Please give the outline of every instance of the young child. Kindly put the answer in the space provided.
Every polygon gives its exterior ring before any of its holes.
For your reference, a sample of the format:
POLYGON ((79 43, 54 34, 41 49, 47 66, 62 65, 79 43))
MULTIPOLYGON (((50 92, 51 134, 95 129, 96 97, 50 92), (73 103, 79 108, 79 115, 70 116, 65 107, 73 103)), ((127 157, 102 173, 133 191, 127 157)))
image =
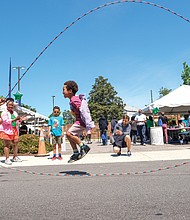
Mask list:
POLYGON ((84 144, 80 139, 80 136, 86 128, 86 126, 84 122, 82 120, 80 116, 80 111, 79 109, 81 105, 81 100, 76 94, 78 90, 78 86, 76 82, 72 81, 68 81, 64 83, 63 90, 63 94, 65 98, 69 98, 70 100, 70 106, 71 112, 75 117, 76 118, 75 122, 67 132, 66 134, 69 141, 73 150, 73 154, 70 158, 68 162, 69 163, 71 163, 83 157, 89 152, 90 148, 89 146, 84 144), (80 148, 80 152, 78 151, 77 144, 80 148))
POLYGON ((52 136, 52 140, 53 146, 54 147, 53 154, 54 154, 52 160, 56 160, 56 144, 58 144, 58 155, 59 153, 58 159, 61 160, 62 160, 61 151, 61 144, 62 138, 64 135, 64 122, 63 117, 60 116, 60 107, 56 106, 53 109, 53 115, 50 119, 48 123, 48 135, 49 137, 52 136))
POLYGON ((17 112, 15 111, 14 110, 14 100, 10 99, 6 101, 6 105, 7 109, 2 112, 1 117, 2 121, 0 125, 0 138, 4 140, 4 151, 6 159, 5 160, 5 164, 10 165, 11 165, 13 160, 13 162, 22 162, 22 160, 17 156, 18 150, 18 124, 23 120, 27 120, 25 119, 27 118, 18 116, 17 112), (9 149, 11 144, 13 144, 13 157, 12 161, 9 159, 9 149))

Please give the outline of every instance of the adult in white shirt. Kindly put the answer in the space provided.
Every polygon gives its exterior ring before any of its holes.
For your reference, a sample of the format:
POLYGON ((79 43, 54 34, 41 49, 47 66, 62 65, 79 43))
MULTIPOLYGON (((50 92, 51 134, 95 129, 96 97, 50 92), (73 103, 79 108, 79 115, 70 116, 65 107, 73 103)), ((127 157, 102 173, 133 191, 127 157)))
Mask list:
POLYGON ((145 147, 146 143, 146 124, 145 126, 146 121, 146 117, 143 113, 142 115, 142 110, 140 109, 139 108, 138 113, 135 117, 135 120, 137 124, 137 128, 138 134, 140 137, 141 145, 144 145, 145 147))

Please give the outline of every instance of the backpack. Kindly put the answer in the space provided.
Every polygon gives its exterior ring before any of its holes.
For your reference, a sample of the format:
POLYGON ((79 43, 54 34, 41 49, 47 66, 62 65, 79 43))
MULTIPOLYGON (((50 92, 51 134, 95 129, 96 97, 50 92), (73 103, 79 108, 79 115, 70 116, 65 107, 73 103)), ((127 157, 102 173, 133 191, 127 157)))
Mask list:
POLYGON ((92 120, 89 108, 84 94, 80 94, 79 97, 81 101, 81 105, 79 109, 80 113, 80 116, 82 120, 86 126, 86 129, 89 130, 95 127, 94 122, 93 120, 92 122, 92 120))

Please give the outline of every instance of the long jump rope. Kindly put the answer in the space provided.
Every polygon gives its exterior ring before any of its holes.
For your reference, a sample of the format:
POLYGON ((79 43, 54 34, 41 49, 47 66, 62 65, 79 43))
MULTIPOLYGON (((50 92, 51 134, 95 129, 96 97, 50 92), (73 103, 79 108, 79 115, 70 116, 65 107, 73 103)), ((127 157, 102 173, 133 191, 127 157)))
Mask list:
MULTIPOLYGON (((122 0, 120 1, 116 1, 108 3, 106 3, 91 10, 85 13, 72 22, 71 24, 65 27, 63 31, 62 31, 46 46, 34 60, 29 66, 26 70, 18 80, 13 87, 10 92, 12 92, 14 89, 29 70, 40 57, 58 38, 59 37, 68 29, 80 20, 90 14, 103 8, 105 8, 109 6, 124 3, 138 3, 152 6, 156 7, 160 9, 162 9, 184 20, 189 23, 190 23, 190 20, 179 14, 167 8, 157 4, 145 1, 137 0, 122 0)), ((7 96, 6 99, 8 96, 7 94, 7 96)))
MULTIPOLYGON (((68 29, 80 20, 90 14, 96 11, 109 6, 124 3, 139 3, 156 7, 164 10, 172 14, 177 16, 182 19, 190 23, 190 20, 179 14, 171 10, 170 9, 157 4, 145 1, 137 0, 123 0, 119 1, 116 1, 104 4, 93 9, 85 13, 72 22, 71 24, 65 27, 63 31, 62 31, 45 47, 30 65, 18 80, 13 87, 10 92, 14 90, 14 89, 29 70, 44 52, 50 47, 52 43, 56 40, 68 29)), ((30 174, 44 176, 63 176, 61 177, 70 176, 86 176, 90 177, 97 176, 114 176, 133 175, 150 173, 154 173, 159 171, 168 170, 174 168, 176 168, 183 165, 189 164, 190 162, 182 162, 184 163, 173 165, 175 166, 170 166, 153 170, 144 171, 136 172, 116 173, 100 174, 84 173, 82 172, 70 174, 65 172, 66 173, 59 173, 57 174, 49 173, 35 172, 26 170, 18 169, 20 168, 7 167, 0 165, 1 168, 3 168, 11 170, 30 174)), ((6 99, 8 96, 7 94, 6 99)))

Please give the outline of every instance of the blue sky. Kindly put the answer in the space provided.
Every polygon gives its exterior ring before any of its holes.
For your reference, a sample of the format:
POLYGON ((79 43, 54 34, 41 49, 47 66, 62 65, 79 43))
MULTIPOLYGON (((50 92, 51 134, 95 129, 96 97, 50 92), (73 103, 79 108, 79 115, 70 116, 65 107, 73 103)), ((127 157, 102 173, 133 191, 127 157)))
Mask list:
MULTIPOLYGON (((23 95, 22 102, 36 108, 38 112, 47 116, 52 112, 52 96, 55 95, 55 105, 59 105, 62 111, 69 108, 69 100, 62 97, 62 91, 63 83, 68 80, 75 80, 79 86, 79 94, 84 93, 88 96, 96 77, 102 76, 109 81, 127 105, 143 108, 145 105, 150 103, 150 91, 153 90, 153 99, 156 100, 159 96, 158 91, 162 86, 173 90, 182 84, 181 74, 185 60, 190 66, 190 24, 182 19, 164 10, 148 5, 129 2, 128 3, 116 4, 96 11, 83 18, 68 29, 54 42, 34 64, 22 79, 20 84, 23 95)), ((78 18, 88 11, 111 1, 107 0, 19 0, 8 0, 1 1, 0 14, 0 25, 1 29, 0 40, 0 95, 7 96, 8 92, 8 85, 9 63, 11 58, 12 62, 12 66, 24 66, 28 68, 42 50, 66 27, 78 18)), ((189 19, 190 19, 190 0, 151 0, 151 2, 161 5, 180 14, 189 19)), ((12 88, 17 81, 18 75, 16 70, 12 70, 12 88)), ((13 94, 17 92, 17 87, 13 90, 13 94)), ((21 70, 21 75, 26 71, 21 70)))

